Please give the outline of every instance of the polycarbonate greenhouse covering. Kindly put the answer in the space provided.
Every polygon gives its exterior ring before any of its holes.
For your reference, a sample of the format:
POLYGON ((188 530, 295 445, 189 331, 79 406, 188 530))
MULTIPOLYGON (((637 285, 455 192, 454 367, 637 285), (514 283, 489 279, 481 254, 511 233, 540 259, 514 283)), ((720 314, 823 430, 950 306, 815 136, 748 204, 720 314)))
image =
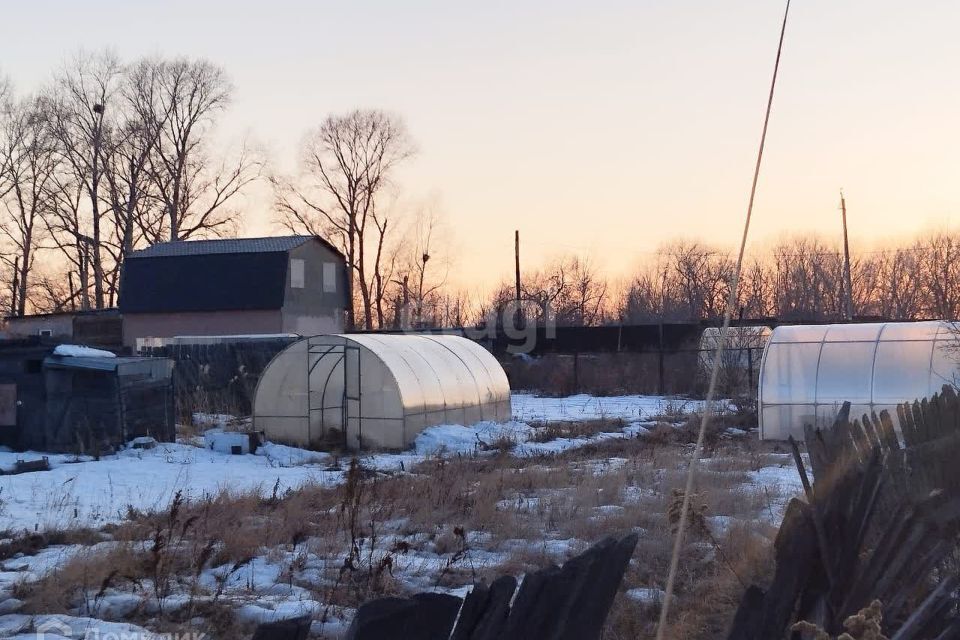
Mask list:
POLYGON ((790 435, 802 439, 805 424, 826 428, 830 426, 843 402, 851 402, 851 418, 888 409, 897 425, 896 405, 928 397, 941 390, 944 384, 955 385, 960 367, 960 324, 942 321, 920 322, 783 326, 775 329, 765 350, 761 367, 759 398, 759 425, 762 439, 785 439, 790 435))
POLYGON ((409 446, 424 428, 441 424, 472 425, 482 421, 505 421, 511 418, 510 389, 506 375, 494 356, 470 339, 447 335, 352 334, 315 336, 295 342, 275 357, 261 376, 254 398, 254 429, 264 432, 268 440, 302 446, 343 445, 350 449, 371 448, 401 449, 409 446))

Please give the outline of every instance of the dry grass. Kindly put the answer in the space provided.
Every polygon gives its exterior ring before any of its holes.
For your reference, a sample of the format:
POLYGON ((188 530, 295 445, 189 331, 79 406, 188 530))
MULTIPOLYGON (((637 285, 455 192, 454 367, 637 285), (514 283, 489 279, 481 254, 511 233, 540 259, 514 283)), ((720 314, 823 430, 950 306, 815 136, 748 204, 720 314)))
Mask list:
POLYGON ((602 419, 598 420, 560 422, 533 423, 529 426, 536 428, 528 442, 543 443, 562 438, 574 439, 591 437, 599 433, 622 431, 627 423, 621 419, 602 419))
MULTIPOLYGON (((682 433, 663 442, 651 438, 603 441, 549 458, 517 459, 502 450, 486 456, 430 459, 401 474, 369 473, 351 463, 345 483, 333 488, 310 486, 288 495, 218 495, 193 503, 178 503, 165 514, 141 515, 108 530, 114 546, 80 554, 43 580, 20 590, 31 611, 60 612, 88 605, 99 593, 117 590, 138 591, 158 602, 170 592, 197 594, 197 602, 185 610, 140 615, 139 621, 161 630, 188 615, 205 617, 216 638, 239 629, 220 595, 199 587, 196 576, 213 567, 236 567, 261 555, 284 565, 284 577, 330 607, 354 607, 371 598, 439 585, 454 587, 506 573, 517 574, 564 560, 604 536, 638 530, 642 535, 623 587, 663 587, 672 546, 670 500, 683 485, 691 447, 682 433)), ((747 490, 747 473, 770 461, 768 449, 745 440, 716 440, 695 486, 706 532, 691 535, 685 551, 669 638, 720 638, 746 582, 759 581, 770 569, 771 527, 758 519, 777 495, 747 490)), ((658 607, 619 595, 604 638, 651 638, 658 607)), ((609 423, 573 423, 556 427, 558 438, 612 429, 609 423)))

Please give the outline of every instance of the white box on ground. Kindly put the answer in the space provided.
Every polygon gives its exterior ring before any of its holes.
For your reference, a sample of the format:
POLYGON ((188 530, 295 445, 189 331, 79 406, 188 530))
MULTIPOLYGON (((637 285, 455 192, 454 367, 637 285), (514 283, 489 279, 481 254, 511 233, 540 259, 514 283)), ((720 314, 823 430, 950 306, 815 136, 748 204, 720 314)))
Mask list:
POLYGON ((238 432, 226 432, 218 430, 210 430, 204 433, 205 444, 207 448, 220 453, 240 455, 251 453, 251 443, 250 434, 238 432))

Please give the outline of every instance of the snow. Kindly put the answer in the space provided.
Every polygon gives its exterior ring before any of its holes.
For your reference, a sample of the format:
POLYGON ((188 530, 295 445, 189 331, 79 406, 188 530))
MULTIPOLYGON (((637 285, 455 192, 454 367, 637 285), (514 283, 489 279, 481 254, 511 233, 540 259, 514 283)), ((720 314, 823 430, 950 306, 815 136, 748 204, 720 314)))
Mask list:
POLYGON ((94 554, 104 552, 115 546, 115 542, 104 542, 88 546, 82 545, 54 545, 46 547, 35 554, 6 560, 0 563, 0 589, 5 586, 4 576, 8 574, 19 574, 19 579, 36 580, 41 578, 59 566, 63 565, 80 553, 90 553, 94 554))
MULTIPOLYGON (((752 471, 748 472, 752 484, 761 487, 775 487, 785 492, 793 494, 797 494, 803 492, 803 486, 798 472, 791 459, 789 463, 786 462, 779 466, 772 466, 764 467, 756 471, 752 471)), ((786 458, 789 455, 784 454, 786 458)))
POLYGON ((289 467, 313 464, 328 464, 332 458, 330 454, 323 452, 317 452, 275 443, 267 442, 258 447, 256 455, 265 457, 272 465, 289 467))
POLYGON ((507 423, 482 422, 470 427, 459 425, 441 425, 427 428, 419 434, 415 441, 414 450, 421 455, 432 455, 440 452, 451 453, 472 453, 485 450, 496 443, 504 441, 514 443, 526 442, 533 430, 526 424, 512 421, 507 423))
POLYGON ((513 456, 526 457, 544 455, 551 455, 611 439, 622 439, 632 437, 630 433, 625 432, 601 432, 589 437, 575 438, 558 438, 545 442, 532 442, 519 444, 512 449, 513 456))
POLYGON ((162 637, 136 625, 125 623, 109 622, 93 618, 64 615, 38 615, 11 614, 0 616, 0 637, 16 640, 36 640, 40 638, 47 640, 54 640, 74 638, 135 638, 139 640, 152 640, 162 637))
POLYGON ((116 358, 115 354, 109 351, 78 345, 61 344, 54 348, 53 355, 57 356, 78 357, 88 357, 111 358, 116 358))
MULTIPOLYGON (((342 483, 349 459, 268 442, 254 454, 232 455, 185 443, 159 443, 153 449, 125 449, 97 460, 69 455, 0 451, 0 468, 13 465, 18 458, 29 460, 49 456, 51 471, 0 477, 0 530, 29 531, 78 526, 96 527, 126 519, 130 508, 142 512, 166 509, 179 490, 187 500, 221 492, 285 492, 308 483, 331 485, 342 483)), ((550 455, 608 440, 643 437, 655 416, 699 409, 699 402, 647 396, 543 398, 518 393, 514 397, 514 420, 506 423, 483 422, 473 426, 441 425, 423 430, 409 451, 363 455, 358 459, 364 467, 381 472, 408 471, 433 455, 487 455, 507 442, 511 455, 520 457, 550 455), (545 431, 538 422, 601 419, 620 419, 626 426, 582 437, 534 442, 545 431)), ((326 591, 332 563, 341 564, 339 557, 315 555, 306 544, 296 555, 285 546, 256 550, 256 557, 235 570, 232 564, 205 569, 198 578, 204 592, 222 591, 221 602, 230 607, 239 620, 260 623, 303 615, 331 615, 326 623, 313 622, 315 634, 342 634, 354 613, 313 599, 326 591)), ((49 640, 62 636, 83 637, 89 632, 142 634, 137 638, 153 638, 149 633, 131 624, 99 621, 94 618, 121 619, 133 614, 157 615, 161 603, 140 593, 109 590, 89 609, 70 609, 75 616, 20 616, 18 602, 8 598, 19 583, 38 579, 82 552, 102 554, 118 542, 106 541, 91 545, 50 546, 33 555, 0 561, 0 604, 11 603, 0 610, 0 635, 35 639, 38 624, 54 624, 44 636, 49 640)), ((530 540, 523 531, 501 541, 487 531, 468 531, 469 552, 462 563, 472 569, 503 567, 516 555, 541 554, 557 564, 582 551, 590 544, 568 532, 536 532, 530 540)), ((387 529, 414 546, 408 552, 393 555, 392 577, 406 589, 464 593, 470 586, 436 587, 436 575, 448 568, 452 554, 420 532, 406 536, 402 517, 388 522, 387 529)), ((790 457, 774 457, 775 465, 750 472, 743 491, 770 493, 758 517, 777 526, 788 499, 802 491, 790 457)), ((626 486, 597 494, 597 500, 584 506, 585 517, 594 522, 623 516, 625 507, 659 495, 647 486, 626 486)), ((505 495, 491 506, 504 514, 543 514, 568 487, 533 487, 505 495)), ((579 474, 603 475, 631 463, 626 458, 561 461, 579 474)), ((661 589, 643 586, 627 590, 624 596, 644 606, 657 606, 665 596, 661 589)), ((196 596, 177 591, 161 599, 165 613, 184 608, 196 596)), ((736 522, 732 516, 711 516, 710 527, 718 536, 736 522)), ((194 422, 220 426, 235 422, 234 416, 202 416, 194 422)), ((373 558, 392 545, 389 532, 373 551, 373 558)), ((550 466, 556 461, 538 461, 517 471, 550 466)), ((207 434, 225 434, 220 428, 207 434)))
POLYGON ((695 412, 702 409, 703 401, 663 396, 642 396, 636 395, 599 397, 583 394, 566 397, 541 397, 525 393, 514 393, 511 400, 514 420, 526 422, 549 422, 598 420, 602 419, 647 420, 663 415, 695 412))
POLYGON ((634 601, 644 604, 661 604, 666 598, 666 592, 657 588, 646 588, 640 587, 631 589, 625 592, 626 597, 634 601))
MULTIPOLYGON (((56 454, 32 451, 20 452, 13 452, 9 450, 0 449, 0 472, 8 472, 15 469, 17 461, 22 460, 27 462, 40 460, 46 457, 51 467, 57 467, 74 463, 94 460, 91 456, 80 456, 73 454, 56 454)), ((5 499, 7 496, 0 494, 0 499, 5 499)), ((5 486, 0 480, 0 487, 5 486)))
POLYGON ((257 592, 263 592, 276 585, 280 578, 283 570, 281 566, 262 557, 257 557, 245 565, 235 570, 232 564, 223 565, 203 572, 200 578, 200 585, 214 592, 222 581, 225 591, 243 590, 257 592))
MULTIPOLYGON (((790 500, 804 493, 803 486, 798 472, 789 454, 784 454, 785 461, 779 466, 768 466, 755 471, 748 472, 749 482, 744 486, 745 490, 763 493, 770 498, 769 508, 762 514, 770 525, 779 527, 786 512, 786 508, 790 500), (770 488, 774 489, 771 496, 770 488)), ((806 460, 808 466, 810 461, 806 460)))
MULTIPOLYGON (((187 500, 220 493, 284 492, 308 483, 331 485, 341 482, 346 465, 335 466, 332 455, 266 442, 252 455, 232 455, 182 443, 161 443, 151 449, 125 449, 96 461, 89 457, 34 452, 16 453, 0 450, 0 469, 11 470, 18 459, 33 460, 48 456, 51 471, 0 476, 0 511, 4 529, 35 531, 81 526, 97 527, 124 520, 130 511, 148 512, 165 510, 178 492, 187 500)), ((621 431, 600 433, 585 438, 563 438, 541 443, 530 442, 538 430, 520 419, 505 423, 483 422, 473 426, 445 425, 430 427, 419 434, 411 451, 363 455, 359 463, 369 469, 387 472, 405 471, 432 455, 478 455, 507 443, 515 456, 551 455, 608 439, 635 437, 647 431, 642 419, 660 414, 699 408, 701 403, 654 396, 627 396, 600 398, 582 395, 565 398, 537 398, 529 394, 514 394, 514 415, 529 420, 580 420, 604 417, 635 420, 621 431)), ((233 416, 196 414, 195 423, 222 424, 234 420, 233 416)))
POLYGON ((272 603, 270 599, 260 598, 256 602, 243 605, 234 612, 237 618, 244 622, 249 622, 257 624, 282 620, 308 615, 312 618, 319 617, 325 608, 321 603, 314 600, 294 599, 284 599, 272 603))
MULTIPOLYGON (((268 448, 264 455, 228 455, 183 444, 163 443, 152 449, 126 449, 97 461, 88 460, 66 464, 67 456, 50 456, 51 471, 0 476, 0 511, 3 515, 3 528, 13 530, 44 530, 78 526, 98 526, 123 520, 131 508, 142 512, 166 510, 178 490, 188 500, 222 492, 239 493, 257 491, 268 495, 275 487, 282 492, 309 483, 331 485, 341 481, 342 473, 305 463, 297 466, 280 464, 269 455, 277 450, 268 448)), ((14 461, 18 455, 31 460, 31 455, 1 453, 0 464, 14 461)))
POLYGON ((9 614, 0 616, 0 637, 9 637, 14 636, 22 631, 28 630, 32 622, 32 616, 20 614, 9 614))

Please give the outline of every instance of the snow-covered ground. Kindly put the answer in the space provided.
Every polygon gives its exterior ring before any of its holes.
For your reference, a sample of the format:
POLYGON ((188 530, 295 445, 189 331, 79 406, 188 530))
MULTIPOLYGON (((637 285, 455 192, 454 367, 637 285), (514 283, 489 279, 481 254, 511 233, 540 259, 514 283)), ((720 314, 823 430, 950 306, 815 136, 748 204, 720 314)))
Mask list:
MULTIPOLYGON (((423 431, 408 452, 367 454, 359 459, 364 467, 386 472, 410 471, 415 464, 439 456, 486 456, 505 449, 519 460, 506 459, 512 488, 502 489, 486 507, 496 514, 460 531, 469 554, 457 562, 469 567, 461 579, 441 588, 437 577, 454 565, 456 545, 439 543, 456 522, 410 529, 402 516, 381 524, 375 558, 391 556, 391 578, 410 591, 439 589, 463 596, 475 574, 539 556, 559 563, 586 548, 601 525, 647 533, 662 525, 664 497, 667 477, 655 461, 584 453, 588 457, 540 458, 604 441, 642 437, 661 415, 683 423, 682 413, 700 409, 702 403, 646 396, 545 398, 514 394, 514 420, 509 422, 435 426, 423 431), (599 432, 582 431, 573 422, 600 419, 620 421, 602 425, 599 432), (549 437, 556 434, 585 434, 579 437, 549 437), (498 530, 497 521, 513 523, 498 530), (572 519, 580 525, 563 528, 572 519), (551 476, 555 482, 536 482, 551 476)), ((125 519, 132 512, 165 511, 178 491, 188 500, 222 492, 280 494, 305 484, 333 486, 344 481, 345 465, 330 455, 267 442, 255 454, 231 455, 202 448, 203 437, 193 443, 160 444, 148 449, 128 449, 98 460, 68 455, 0 451, 0 469, 11 469, 18 459, 30 460, 47 455, 52 470, 0 477, 0 529, 15 532, 87 526, 95 528, 125 519)), ((195 575, 197 596, 191 586, 164 597, 162 609, 168 615, 196 599, 208 599, 223 585, 222 600, 242 622, 261 622, 308 614, 314 617, 313 636, 340 637, 349 624, 354 610, 322 603, 343 560, 324 535, 291 546, 261 547, 241 565, 208 566, 195 575)), ((117 542, 102 534, 103 543, 46 547, 34 556, 16 556, 0 562, 0 637, 32 637, 44 624, 81 638, 88 631, 151 635, 124 620, 144 620, 131 614, 153 616, 160 605, 146 593, 118 586, 58 617, 21 614, 14 593, 18 584, 36 581, 78 555, 116 552, 118 544, 149 545, 149 541, 117 542)), ((769 455, 752 471, 716 471, 704 460, 705 472, 730 475, 735 499, 724 502, 729 509, 711 513, 707 522, 720 538, 737 522, 751 521, 757 530, 778 525, 787 501, 802 490, 790 456, 769 455)), ((625 598, 638 606, 658 606, 663 599, 662 584, 649 584, 650 577, 642 572, 626 585, 625 598)), ((230 423, 228 415, 199 420, 207 427, 230 423)), ((430 481, 430 472, 421 467, 415 477, 430 481)), ((731 428, 730 437, 745 438, 747 433, 731 428)), ((400 474, 386 481, 403 482, 412 477, 400 474)))
POLYGON ((99 526, 124 519, 131 509, 146 512, 165 509, 178 491, 188 500, 225 491, 240 493, 258 490, 269 495, 276 485, 279 492, 306 483, 332 484, 341 481, 341 471, 326 471, 323 462, 329 462, 329 457, 271 444, 252 455, 232 456, 180 443, 162 443, 151 449, 130 449, 98 460, 63 455, 0 452, 0 468, 12 468, 17 459, 29 460, 48 455, 52 467, 50 471, 0 476, 0 521, 3 529, 32 531, 75 526, 99 526))
MULTIPOLYGON (((229 455, 181 443, 170 443, 150 449, 130 449, 95 461, 89 457, 32 452, 16 453, 0 450, 0 471, 10 471, 18 460, 50 459, 51 471, 0 476, 0 529, 36 531, 77 526, 95 527, 125 519, 131 510, 146 512, 164 510, 179 491, 188 500, 225 491, 235 493, 285 491, 306 483, 333 484, 342 481, 343 471, 330 468, 332 457, 268 442, 253 455, 229 455)), ((634 437, 646 427, 638 420, 699 409, 702 403, 652 396, 540 398, 519 392, 512 397, 515 420, 507 423, 484 422, 468 427, 460 425, 442 425, 422 431, 411 452, 363 455, 360 462, 367 468, 389 471, 407 468, 431 455, 481 453, 504 441, 514 444, 513 455, 526 456, 557 453, 608 438, 634 437), (634 420, 625 429, 583 438, 560 438, 546 442, 529 442, 536 430, 529 423, 603 419, 634 420)), ((211 426, 227 423, 227 415, 200 421, 211 426)))

